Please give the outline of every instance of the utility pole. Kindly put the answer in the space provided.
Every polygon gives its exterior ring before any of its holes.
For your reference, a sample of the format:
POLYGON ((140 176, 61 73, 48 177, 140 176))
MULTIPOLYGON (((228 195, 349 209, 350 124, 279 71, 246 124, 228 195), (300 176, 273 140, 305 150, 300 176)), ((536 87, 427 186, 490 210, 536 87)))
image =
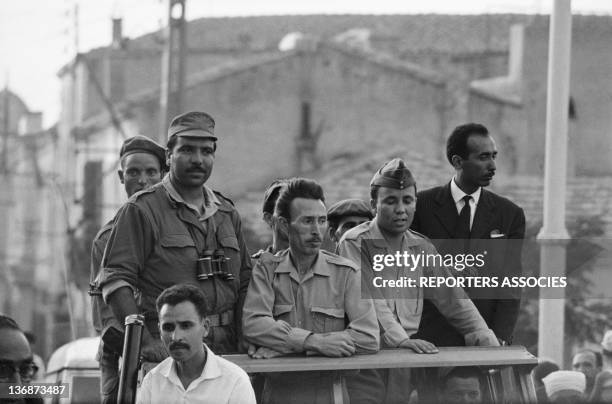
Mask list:
POLYGON ((9 122, 10 118, 10 94, 8 86, 8 78, 4 90, 3 110, 2 143, 2 148, 1 165, 0 170, 2 175, 8 175, 8 149, 10 126, 9 122))
POLYGON ((11 309, 10 304, 12 296, 12 286, 10 280, 8 264, 9 264, 8 254, 10 249, 9 237, 11 224, 10 218, 12 217, 13 209, 13 196, 12 179, 8 171, 8 141, 10 129, 9 118, 10 120, 10 99, 7 79, 3 94, 2 105, 2 153, 0 157, 0 223, 4 224, 0 230, 0 311, 7 312, 11 309))
MULTIPOLYGON (((572 17, 571 12, 571 0, 555 0, 550 20, 548 67, 544 187, 543 214, 543 226, 537 237, 541 246, 540 275, 546 277, 560 277, 566 275, 566 247, 569 237, 565 224, 567 167, 568 119, 572 17)), ((546 296, 545 289, 540 289, 539 315, 538 356, 550 358, 564 368, 565 304, 565 292, 554 292, 556 296, 546 296)))
POLYGON ((160 144, 166 144, 166 131, 172 118, 182 112, 183 105, 186 50, 186 33, 185 6, 186 0, 166 0, 168 3, 168 25, 163 29, 164 39, 164 49, 162 59, 162 68, 160 98, 160 122, 159 139, 160 144))

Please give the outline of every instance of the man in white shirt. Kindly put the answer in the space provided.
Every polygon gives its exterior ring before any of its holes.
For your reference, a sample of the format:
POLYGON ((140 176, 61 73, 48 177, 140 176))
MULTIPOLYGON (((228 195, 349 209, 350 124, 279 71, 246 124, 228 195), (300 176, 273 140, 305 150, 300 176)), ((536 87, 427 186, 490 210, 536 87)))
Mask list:
POLYGON ((150 371, 145 377, 137 396, 137 403, 200 403, 255 404, 255 397, 247 374, 238 366, 214 354, 202 341, 209 331, 209 322, 206 316, 208 312, 206 298, 202 291, 194 285, 180 284, 164 290, 156 301, 161 338, 170 356, 150 371))

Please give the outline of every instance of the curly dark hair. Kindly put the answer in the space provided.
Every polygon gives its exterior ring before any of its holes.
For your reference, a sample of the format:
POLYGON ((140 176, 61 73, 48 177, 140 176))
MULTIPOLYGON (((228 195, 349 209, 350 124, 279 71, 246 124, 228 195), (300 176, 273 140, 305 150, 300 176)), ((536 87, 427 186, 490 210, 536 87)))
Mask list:
POLYGON ((199 315, 204 319, 210 311, 208 303, 205 294, 197 286, 189 284, 178 284, 165 289, 159 296, 156 301, 156 306, 158 313, 159 313, 163 305, 166 304, 173 306, 186 301, 193 303, 199 315))

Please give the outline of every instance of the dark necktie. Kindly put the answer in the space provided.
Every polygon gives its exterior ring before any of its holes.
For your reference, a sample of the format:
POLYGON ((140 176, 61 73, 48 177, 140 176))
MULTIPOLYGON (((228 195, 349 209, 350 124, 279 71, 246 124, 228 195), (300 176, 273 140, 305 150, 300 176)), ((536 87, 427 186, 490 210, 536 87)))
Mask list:
MULTIPOLYGON (((455 238, 460 239, 469 240, 470 236, 470 223, 471 211, 470 200, 473 198, 469 195, 466 195, 462 198, 464 202, 464 205, 460 212, 458 220, 455 234, 455 238)), ((464 246, 467 250, 470 241, 466 241, 464 246)))

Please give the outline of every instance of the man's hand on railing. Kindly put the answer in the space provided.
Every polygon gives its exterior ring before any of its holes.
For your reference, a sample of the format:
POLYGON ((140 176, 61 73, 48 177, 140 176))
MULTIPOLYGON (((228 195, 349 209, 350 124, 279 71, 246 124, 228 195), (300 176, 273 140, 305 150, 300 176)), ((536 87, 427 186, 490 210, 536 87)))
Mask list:
POLYGON ((438 348, 433 344, 427 341, 418 339, 406 339, 398 346, 401 348, 406 348, 411 349, 415 352, 421 354, 431 354, 439 352, 438 348))
POLYGON ((355 345, 349 334, 345 332, 331 332, 333 333, 319 334, 312 334, 306 338, 304 345, 305 351, 315 351, 322 355, 330 357, 339 357, 352 356, 355 352, 355 345))
POLYGON ((144 332, 141 353, 141 355, 144 361, 151 362, 156 362, 158 363, 166 359, 169 355, 161 339, 156 339, 151 336, 147 331, 144 332))
POLYGON ((283 354, 270 348, 264 347, 260 347, 256 349, 255 350, 256 346, 252 346, 250 347, 249 348, 249 356, 255 359, 268 359, 276 357, 283 356, 283 354), (250 348, 252 347, 253 349, 250 348))

